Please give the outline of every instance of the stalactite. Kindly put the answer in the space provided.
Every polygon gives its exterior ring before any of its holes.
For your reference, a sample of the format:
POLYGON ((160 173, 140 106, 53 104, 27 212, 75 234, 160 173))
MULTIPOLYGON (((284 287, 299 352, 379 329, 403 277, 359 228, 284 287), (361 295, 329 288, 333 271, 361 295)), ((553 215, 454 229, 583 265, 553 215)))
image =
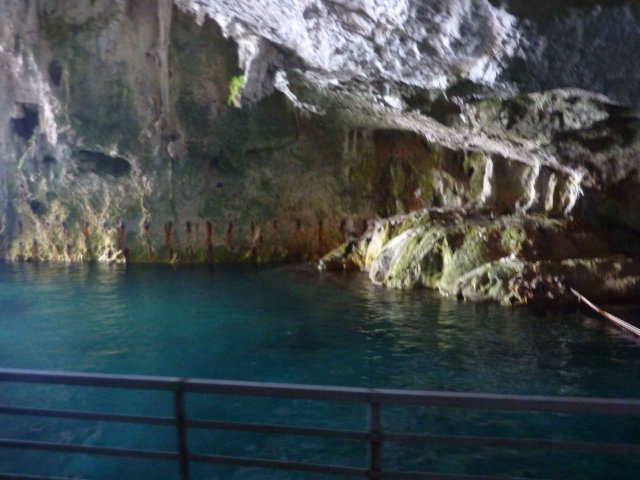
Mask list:
POLYGON ((554 199, 556 191, 557 181, 557 176, 552 172, 548 180, 547 189, 547 193, 544 202, 544 208, 545 212, 551 212, 554 207, 554 199))
POLYGON ((534 205, 536 201, 537 197, 536 185, 538 178, 540 174, 541 166, 539 162, 537 162, 531 169, 528 175, 526 182, 526 200, 521 207, 522 212, 528 212, 534 205))
POLYGON ((565 207, 563 212, 565 216, 568 216, 572 211, 583 192, 581 186, 584 173, 579 171, 574 171, 569 177, 566 188, 568 189, 567 195, 567 199, 565 207))
POLYGON ((483 179, 483 183, 482 192, 480 198, 482 203, 485 203, 491 197, 492 193, 492 188, 493 166, 493 160, 488 157, 486 158, 485 169, 483 179))

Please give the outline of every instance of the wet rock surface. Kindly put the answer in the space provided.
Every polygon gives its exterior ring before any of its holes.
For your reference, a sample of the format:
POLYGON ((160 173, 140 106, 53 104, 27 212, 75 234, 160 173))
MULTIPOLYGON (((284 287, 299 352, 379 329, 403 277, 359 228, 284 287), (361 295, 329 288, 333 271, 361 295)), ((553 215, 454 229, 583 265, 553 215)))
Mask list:
POLYGON ((612 253, 609 232, 582 226, 571 220, 528 215, 509 215, 494 219, 483 215, 469 216, 460 211, 445 211, 440 209, 422 211, 378 222, 357 242, 352 243, 347 249, 326 257, 320 264, 322 269, 338 269, 355 264, 366 270, 374 283, 393 288, 426 288, 438 290, 443 295, 471 301, 496 301, 508 306, 573 302, 570 287, 599 300, 633 301, 640 292, 640 263, 627 256, 612 253))

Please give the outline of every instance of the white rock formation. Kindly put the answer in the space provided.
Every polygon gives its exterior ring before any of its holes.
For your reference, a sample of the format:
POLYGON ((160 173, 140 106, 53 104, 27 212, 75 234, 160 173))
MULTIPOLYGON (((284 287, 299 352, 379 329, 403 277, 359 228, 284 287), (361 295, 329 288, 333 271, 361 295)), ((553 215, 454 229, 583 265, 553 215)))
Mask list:
POLYGON ((226 33, 240 44, 240 60, 248 75, 248 95, 260 95, 256 73, 268 73, 265 63, 271 66, 271 74, 284 61, 277 52, 291 52, 303 68, 320 71, 325 75, 341 79, 391 80, 428 88, 445 88, 452 80, 469 79, 478 83, 493 84, 501 71, 503 61, 515 53, 518 37, 515 18, 501 9, 494 7, 486 0, 266 0, 175 0, 178 6, 193 13, 202 20, 207 16, 218 22, 226 33))

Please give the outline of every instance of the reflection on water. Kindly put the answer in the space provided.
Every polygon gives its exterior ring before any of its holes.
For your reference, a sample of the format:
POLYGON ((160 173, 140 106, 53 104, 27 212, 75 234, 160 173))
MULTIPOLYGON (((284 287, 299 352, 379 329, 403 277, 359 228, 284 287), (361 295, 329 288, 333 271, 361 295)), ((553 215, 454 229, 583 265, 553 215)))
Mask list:
MULTIPOLYGON (((640 390, 640 343, 577 311, 547 311, 511 310, 491 305, 464 304, 422 291, 403 292, 376 287, 363 275, 336 275, 291 268, 181 268, 142 266, 8 265, 0 267, 0 367, 121 373, 457 391, 620 397, 637 397, 640 390)), ((531 416, 419 409, 389 409, 383 418, 388 428, 438 433, 524 435, 617 440, 640 444, 640 424, 592 417, 531 416)), ((405 470, 422 466, 458 473, 491 472, 559 478, 601 478, 602 474, 625 479, 639 466, 637 460, 560 455, 547 462, 542 452, 522 454, 430 448, 420 450, 397 447, 386 452, 387 461, 405 470)), ((298 423, 328 427, 363 428, 366 413, 351 405, 309 404, 279 400, 216 399, 190 398, 189 412, 224 419, 298 423)), ((162 449, 174 448, 173 432, 133 427, 99 423, 0 417, 0 436, 103 445, 127 444, 162 449)), ((99 409, 170 416, 171 399, 159 393, 100 392, 95 389, 2 385, 0 403, 23 403, 41 407, 99 409)), ((337 463, 359 465, 364 455, 360 445, 306 442, 298 438, 275 439, 253 434, 199 433, 190 436, 193 446, 210 452, 213 447, 225 453, 317 461, 312 452, 337 463)), ((149 464, 15 451, 0 457, 0 473, 28 465, 32 474, 74 475, 95 478, 148 478, 149 464)), ((201 469, 199 478, 265 478, 263 470, 201 469)), ((268 478, 319 478, 283 472, 268 478)), ((173 465, 153 478, 174 478, 173 465)))

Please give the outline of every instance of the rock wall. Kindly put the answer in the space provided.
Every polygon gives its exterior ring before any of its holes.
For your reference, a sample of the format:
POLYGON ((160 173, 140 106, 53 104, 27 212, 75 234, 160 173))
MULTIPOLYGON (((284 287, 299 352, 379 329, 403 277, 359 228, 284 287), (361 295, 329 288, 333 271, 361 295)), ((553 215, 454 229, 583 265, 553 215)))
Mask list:
POLYGON ((365 200, 341 197, 340 192, 348 187, 341 160, 344 128, 301 116, 282 94, 275 93, 241 109, 228 104, 230 79, 242 73, 238 65, 238 44, 224 37, 219 26, 209 19, 198 25, 195 18, 164 1, 151 0, 131 2, 12 2, 2 6, 4 17, 1 87, 2 103, 11 106, 2 117, 1 242, 3 258, 25 260, 78 260, 181 262, 264 260, 316 257, 343 239, 342 231, 370 211, 365 200))

